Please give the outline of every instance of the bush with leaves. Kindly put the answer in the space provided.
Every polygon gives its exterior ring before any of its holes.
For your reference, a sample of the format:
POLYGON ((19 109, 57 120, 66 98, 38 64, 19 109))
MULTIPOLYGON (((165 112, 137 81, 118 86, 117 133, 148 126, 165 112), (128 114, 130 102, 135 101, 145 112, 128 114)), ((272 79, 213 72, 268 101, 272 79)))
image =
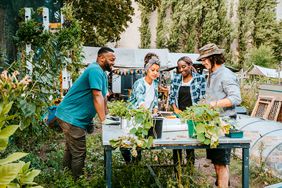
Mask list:
POLYGON ((118 0, 120 1, 112 0, 103 1, 81 0, 65 0, 66 3, 72 3, 74 8, 75 8, 74 15, 77 19, 81 20, 82 32, 83 37, 85 40, 86 45, 93 46, 102 46, 109 42, 117 42, 120 38, 120 34, 125 30, 128 25, 128 23, 132 21, 131 16, 133 15, 134 11, 131 0, 118 0))
POLYGON ((275 60, 274 52, 271 47, 264 45, 262 45, 257 48, 252 48, 246 58, 245 66, 249 67, 252 65, 256 65, 264 67, 276 68, 277 62, 276 58, 275 60))
MULTIPOLYGON (((0 81, 0 88, 3 93, 2 94, 0 100, 0 153, 2 154, 5 150, 9 143, 9 139, 15 132, 19 127, 19 125, 10 125, 10 122, 18 116, 18 114, 11 115, 10 112, 13 105, 13 101, 11 101, 10 94, 13 95, 12 98, 17 96, 24 92, 29 82, 28 78, 18 81, 16 77, 18 73, 16 71, 11 75, 8 74, 6 70, 1 74, 0 81), (9 92, 13 90, 16 92, 9 92)), ((35 186, 34 178, 41 172, 38 170, 30 169, 30 162, 25 163, 24 161, 15 162, 27 155, 27 153, 17 152, 7 156, 6 158, 0 159, 0 187, 42 187, 40 186, 35 186)))
POLYGON ((198 104, 187 108, 182 112, 180 114, 181 119, 185 120, 186 121, 191 120, 196 124, 195 126, 196 136, 197 140, 206 145, 210 145, 211 148, 216 148, 219 143, 219 137, 222 132, 225 133, 229 133, 230 125, 222 122, 220 118, 220 113, 209 105, 205 104, 198 104))
POLYGON ((53 102, 49 99, 53 99, 59 97, 60 81, 61 72, 65 67, 70 73, 74 81, 78 77, 79 69, 82 68, 82 46, 83 42, 81 34, 82 33, 81 24, 78 20, 73 17, 73 8, 70 4, 66 4, 61 10, 65 17, 65 23, 61 29, 56 33, 52 33, 42 30, 40 25, 35 21, 34 16, 28 21, 20 23, 19 29, 15 37, 18 42, 18 49, 21 53, 20 58, 9 67, 9 69, 16 70, 20 70, 23 75, 27 74, 28 70, 26 65, 28 60, 32 64, 33 68, 32 73, 30 76, 33 84, 28 86, 28 91, 22 94, 22 96, 13 100, 15 104, 12 111, 22 114, 17 119, 21 129, 25 129, 31 125, 37 125, 32 128, 37 127, 41 119, 41 116, 49 105, 53 102), (31 44, 32 50, 30 54, 25 53, 26 44, 31 44), (31 30, 27 33, 26 29, 31 30))

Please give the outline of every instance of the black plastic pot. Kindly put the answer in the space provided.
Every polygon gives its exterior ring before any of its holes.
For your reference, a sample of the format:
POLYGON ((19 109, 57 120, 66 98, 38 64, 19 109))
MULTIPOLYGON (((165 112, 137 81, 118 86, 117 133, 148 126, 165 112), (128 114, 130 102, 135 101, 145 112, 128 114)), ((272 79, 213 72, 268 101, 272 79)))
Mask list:
POLYGON ((148 136, 152 136, 155 140, 157 137, 157 139, 161 138, 162 134, 163 120, 163 118, 159 117, 157 117, 153 119, 153 127, 150 128, 148 132, 148 136))

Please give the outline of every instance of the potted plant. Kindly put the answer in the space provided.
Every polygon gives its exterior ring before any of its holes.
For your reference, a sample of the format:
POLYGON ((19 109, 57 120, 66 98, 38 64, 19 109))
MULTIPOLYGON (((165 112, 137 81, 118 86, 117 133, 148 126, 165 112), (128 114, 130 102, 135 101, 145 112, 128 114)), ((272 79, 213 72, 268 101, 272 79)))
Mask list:
POLYGON ((194 137, 203 144, 208 145, 212 148, 216 148, 218 144, 219 137, 222 132, 224 133, 228 133, 230 128, 230 125, 222 122, 220 118, 220 113, 207 104, 199 104, 190 107, 180 113, 180 116, 182 120, 186 120, 189 128, 189 135, 190 137, 194 137))
POLYGON ((117 101, 119 100, 108 103, 108 107, 109 113, 110 115, 119 117, 121 122, 121 128, 124 129, 128 127, 129 125, 128 120, 130 120, 132 116, 129 108, 130 104, 128 102, 122 101, 117 101))
POLYGON ((117 148, 129 148, 131 149, 131 153, 133 156, 137 156, 137 148, 150 148, 153 142, 153 137, 151 136, 148 137, 148 133, 149 129, 153 126, 153 121, 152 114, 148 109, 142 108, 136 109, 132 109, 128 108, 130 104, 120 101, 116 101, 109 104, 109 110, 111 115, 115 115, 121 117, 123 117, 127 119, 131 119, 130 125, 131 123, 132 127, 130 130, 130 135, 119 137, 120 138, 110 140, 110 143, 112 147, 117 148))

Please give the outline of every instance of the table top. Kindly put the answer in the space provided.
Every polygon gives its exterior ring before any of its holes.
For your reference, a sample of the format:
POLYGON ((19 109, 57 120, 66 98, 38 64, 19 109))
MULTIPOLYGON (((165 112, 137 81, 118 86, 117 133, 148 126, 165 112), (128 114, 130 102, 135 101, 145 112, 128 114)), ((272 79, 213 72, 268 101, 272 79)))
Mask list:
MULTIPOLYGON (((176 131, 162 132, 162 137, 159 139, 154 139, 153 146, 164 145, 199 145, 200 143, 197 139, 189 138, 188 134, 188 130, 184 131, 178 130, 180 131, 176 131)), ((120 126, 114 125, 103 125, 102 128, 102 140, 103 146, 107 146, 111 144, 108 142, 112 139, 116 139, 121 136, 131 135, 125 131, 127 130, 125 130, 120 128, 120 126)), ((219 138, 219 143, 222 144, 237 144, 250 143, 251 141, 250 139, 246 138, 231 138, 223 136, 219 138)))

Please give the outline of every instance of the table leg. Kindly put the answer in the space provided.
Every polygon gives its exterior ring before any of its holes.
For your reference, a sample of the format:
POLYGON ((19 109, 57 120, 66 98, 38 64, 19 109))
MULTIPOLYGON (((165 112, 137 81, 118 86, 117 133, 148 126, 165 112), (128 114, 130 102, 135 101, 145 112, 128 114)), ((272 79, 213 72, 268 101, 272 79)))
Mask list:
POLYGON ((242 165, 242 187, 245 188, 249 188, 249 148, 242 148, 242 154, 243 158, 242 165))
POLYGON ((112 186, 112 181, 111 183, 112 179, 111 180, 112 176, 112 151, 111 149, 106 147, 104 150, 104 174, 106 182, 106 186, 107 188, 111 188, 112 186))

